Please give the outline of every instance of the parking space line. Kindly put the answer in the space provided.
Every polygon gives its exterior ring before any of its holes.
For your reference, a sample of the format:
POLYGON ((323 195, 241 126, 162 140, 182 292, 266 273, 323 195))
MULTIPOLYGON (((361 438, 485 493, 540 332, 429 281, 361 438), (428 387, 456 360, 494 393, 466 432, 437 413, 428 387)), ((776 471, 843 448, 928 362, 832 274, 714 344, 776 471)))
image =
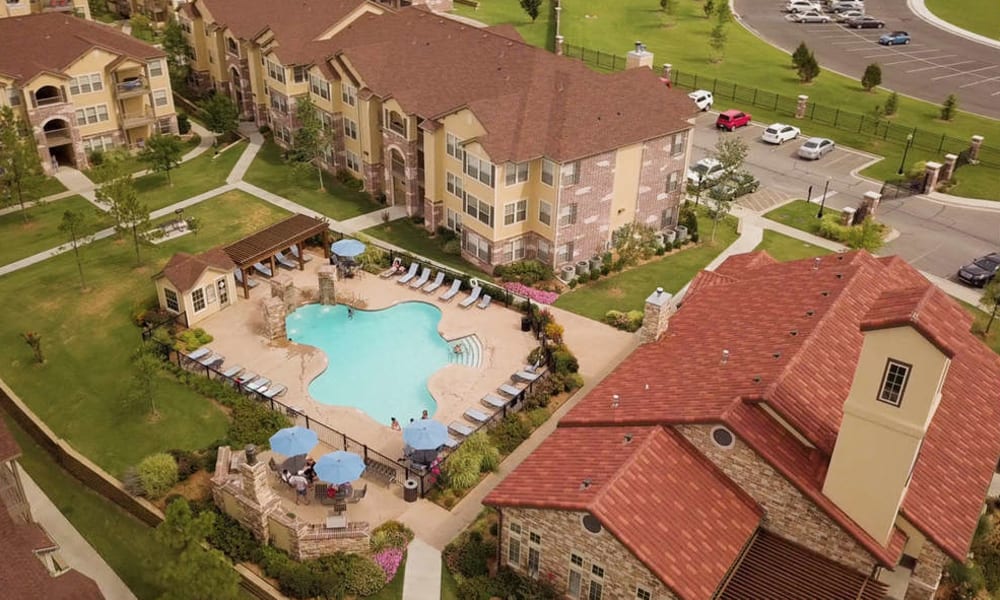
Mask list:
POLYGON ((976 61, 969 60, 971 61, 963 61, 946 65, 936 65, 928 67, 918 68, 920 69, 907 70, 906 73, 920 72, 937 68, 950 68, 954 67, 958 65, 971 63, 976 61))
MULTIPOLYGON (((924 62, 924 60, 919 58, 912 58, 908 59, 896 61, 883 63, 882 62, 882 66, 891 66, 911 62, 924 62)), ((878 55, 874 56, 869 56, 863 57, 867 59, 873 58, 877 58, 878 55)))
POLYGON ((865 44, 869 44, 873 42, 868 40, 850 40, 852 41, 838 42, 833 42, 832 45, 851 45, 864 43, 865 44))
POLYGON ((949 75, 945 75, 933 78, 932 77, 932 81, 962 75, 970 75, 975 73, 981 71, 997 68, 999 65, 992 65, 980 68, 969 71, 959 71, 955 73, 949 75))
POLYGON ((991 96, 995 96, 1000 95, 1000 91, 999 91, 992 93, 991 96))
POLYGON ((1000 79, 1000 75, 996 77, 993 77, 982 79, 978 81, 966 84, 959 86, 961 88, 965 88, 1000 79))
MULTIPOLYGON (((931 49, 926 49, 922 50, 911 50, 907 52, 902 53, 904 54, 913 54, 931 52, 938 52, 941 50, 931 49)), ((945 55, 948 56, 956 56, 954 55, 945 55)))

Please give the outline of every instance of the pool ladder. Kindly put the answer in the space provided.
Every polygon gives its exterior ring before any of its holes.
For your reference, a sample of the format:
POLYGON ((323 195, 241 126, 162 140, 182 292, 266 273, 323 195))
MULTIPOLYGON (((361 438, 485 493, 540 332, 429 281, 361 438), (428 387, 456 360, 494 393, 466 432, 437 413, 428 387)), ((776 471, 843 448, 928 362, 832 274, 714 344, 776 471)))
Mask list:
POLYGON ((451 363, 472 367, 479 367, 482 361, 483 351, 482 344, 476 335, 474 334, 448 341, 453 350, 457 346, 461 346, 462 352, 458 353, 452 352, 451 359, 451 363))

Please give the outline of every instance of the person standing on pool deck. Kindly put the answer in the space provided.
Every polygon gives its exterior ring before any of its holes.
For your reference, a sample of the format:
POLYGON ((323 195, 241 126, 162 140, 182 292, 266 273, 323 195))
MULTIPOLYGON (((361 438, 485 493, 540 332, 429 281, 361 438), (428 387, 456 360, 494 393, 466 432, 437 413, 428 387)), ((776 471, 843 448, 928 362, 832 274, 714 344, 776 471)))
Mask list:
POLYGON ((400 431, 401 427, 398 421, 395 417, 391 417, 391 429, 395 431, 400 431))

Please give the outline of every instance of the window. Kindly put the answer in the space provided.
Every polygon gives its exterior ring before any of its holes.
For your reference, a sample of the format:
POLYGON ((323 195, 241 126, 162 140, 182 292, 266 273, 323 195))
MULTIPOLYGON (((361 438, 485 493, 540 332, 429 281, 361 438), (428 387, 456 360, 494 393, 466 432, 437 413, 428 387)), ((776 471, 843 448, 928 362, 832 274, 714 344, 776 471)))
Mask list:
POLYGON ((310 91, 315 95, 319 96, 324 99, 330 100, 331 96, 329 83, 320 77, 310 74, 310 91))
POLYGON ((529 175, 529 162, 522 162, 520 163, 507 163, 505 166, 505 182, 508 187, 519 183, 527 182, 529 175))
POLYGON ((482 183, 490 187, 493 187, 495 168, 493 164, 488 161, 464 152, 464 172, 469 176, 479 180, 482 183))
POLYGON ((403 136, 407 136, 407 126, 406 119, 399 113, 395 111, 386 110, 383 111, 383 121, 385 128, 403 136))
POLYGON ((907 364, 893 359, 889 359, 886 364, 881 387, 877 400, 896 406, 900 405, 905 388, 912 365, 907 364))
POLYGON ((671 156, 676 157, 684 154, 686 149, 686 132, 682 132, 674 134, 671 149, 671 156))
POLYGON ((569 242, 556 248, 556 257, 558 262, 565 263, 572 261, 574 253, 573 242, 569 242))
POLYGON ((520 562, 521 544, 519 539, 512 537, 509 539, 508 554, 508 564, 515 566, 519 566, 520 562))
POLYGON ((351 106, 355 106, 357 99, 357 88, 346 82, 341 83, 342 99, 343 102, 351 106))
POLYGON ((509 203, 504 206, 504 225, 510 225, 516 223, 525 221, 527 213, 527 200, 520 200, 515 202, 509 203))
POLYGON ((446 172, 446 188, 449 193, 459 198, 463 198, 464 192, 464 186, 462 178, 450 172, 446 172))
POLYGON ((177 293, 173 290, 165 288, 164 291, 165 300, 167 309, 175 312, 179 312, 179 303, 177 293))
POLYGON ((305 83, 308 79, 308 68, 301 66, 295 66, 293 69, 293 79, 295 83, 305 83))
POLYGON ((165 135, 173 133, 173 125, 172 121, 169 117, 158 120, 157 127, 159 133, 165 135))
POLYGON ((591 579, 589 589, 588 600, 602 600, 603 592, 603 585, 604 569, 600 566, 596 564, 592 564, 591 569, 591 579))
POLYGON ((357 124, 353 120, 345 118, 343 122, 344 124, 344 135, 352 139, 357 140, 358 136, 357 124))
POLYGON ((167 91, 163 89, 158 90, 154 90, 153 95, 154 106, 158 107, 167 106, 169 102, 168 98, 167 91))
POLYGON ((89 153, 96 151, 104 151, 114 146, 113 137, 109 134, 98 136, 90 138, 84 139, 82 143, 85 151, 89 153))
POLYGON ((206 307, 204 292, 202 288, 197 288, 192 293, 192 299, 195 312, 199 312, 205 309, 206 307))
POLYGON ((665 229, 673 226, 673 214, 674 210, 672 206, 661 211, 660 228, 665 229))
POLYGON ((578 599, 582 590, 582 582, 583 574, 582 570, 584 562, 583 557, 571 552, 569 571, 567 595, 578 599))
POLYGON ((268 76, 272 79, 285 84, 285 72, 283 66, 269 59, 266 61, 268 76))
POLYGON ((575 161, 562 167, 562 185, 575 185, 579 183, 580 179, 580 161, 575 161))
POLYGON ((109 120, 107 105, 99 105, 76 110, 75 113, 77 125, 87 125, 109 120))
POLYGON ((555 168, 555 163, 547 159, 543 159, 542 164, 541 180, 545 185, 552 186, 554 185, 555 168))
POLYGON ((229 301, 228 300, 228 290, 227 281, 225 277, 217 279, 216 286, 218 289, 218 295, 219 301, 221 305, 227 305, 229 301))
POLYGON ((636 600, 651 600, 652 596, 651 592, 641 587, 637 587, 635 596, 636 600))
POLYGON ((568 204, 561 207, 559 213, 559 220, 558 224, 560 227, 568 225, 574 225, 577 221, 577 204, 568 204))
POLYGON ((461 146, 461 141, 455 136, 451 134, 446 134, 446 151, 449 156, 462 161, 464 156, 464 151, 461 146))
POLYGON ((524 238, 519 238, 512 241, 509 246, 510 256, 510 261, 517 261, 525 259, 525 242, 524 238))
POLYGON ((489 242, 479 236, 467 231, 463 243, 463 249, 485 262, 489 263, 491 259, 491 250, 489 242))
POLYGON ((185 32, 189 34, 193 33, 192 32, 192 25, 190 21, 186 20, 179 20, 180 28, 185 32))
POLYGON ((539 201, 539 214, 538 218, 540 222, 546 225, 551 225, 552 209, 552 205, 545 201, 539 201))
POLYGON ((10 88, 7 93, 10 106, 17 106, 21 104, 21 96, 19 91, 14 88, 10 88))
POLYGON ((450 209, 446 209, 446 224, 447 228, 456 231, 461 231, 462 213, 450 209))
POLYGON ((489 226, 493 226, 494 211, 493 207, 487 203, 479 200, 467 192, 464 196, 464 211, 481 222, 489 226))
POLYGON ((358 155, 348 150, 345 154, 345 164, 348 169, 358 173, 362 172, 361 171, 361 164, 358 155))
POLYGON ((534 532, 530 532, 529 535, 529 539, 530 543, 535 544, 540 544, 541 542, 540 534, 534 532))
POLYGON ((214 285, 209 285, 204 288, 205 295, 208 303, 215 303, 217 300, 216 291, 214 285))
POLYGON ((528 558, 528 573, 530 577, 537 578, 539 570, 540 554, 540 550, 535 547, 529 547, 528 558))
POLYGON ((666 183, 666 187, 665 189, 666 193, 670 193, 674 192, 678 190, 680 186, 680 171, 674 171, 669 174, 666 183))
POLYGON ((551 244, 548 240, 540 239, 537 243, 537 257, 542 261, 548 263, 551 259, 551 244))
POLYGON ((103 84, 101 74, 96 73, 94 74, 81 75, 70 80, 70 91, 71 95, 76 95, 89 93, 99 91, 103 89, 103 84))
POLYGON ((284 96, 273 91, 269 93, 270 99, 270 104, 272 111, 283 114, 287 113, 287 101, 284 96))
POLYGON ((511 533, 520 536, 522 532, 521 526, 517 523, 513 522, 511 522, 509 526, 511 533))
POLYGON ((228 53, 233 54, 231 55, 239 56, 239 48, 236 40, 230 37, 226 38, 227 49, 228 53))

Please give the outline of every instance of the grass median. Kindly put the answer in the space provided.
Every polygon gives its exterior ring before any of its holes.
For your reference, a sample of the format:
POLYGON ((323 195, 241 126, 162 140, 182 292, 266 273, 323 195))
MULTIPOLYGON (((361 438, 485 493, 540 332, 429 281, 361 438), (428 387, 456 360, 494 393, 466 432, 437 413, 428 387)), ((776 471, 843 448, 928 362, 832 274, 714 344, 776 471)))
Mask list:
POLYGON ((959 27, 995 40, 1000 40, 1000 7, 995 0, 925 0, 926 7, 936 16, 959 27))
POLYGON ((756 247, 755 251, 766 251, 775 259, 782 262, 827 255, 832 253, 832 251, 771 230, 763 230, 763 241, 756 247))
POLYGON ((28 219, 26 222, 19 211, 0 215, 0 232, 5 242, 0 247, 0 265, 8 264, 67 243, 68 238, 59 229, 64 212, 69 211, 84 214, 86 219, 82 233, 86 236, 111 225, 113 220, 106 214, 101 212, 93 205, 81 196, 72 196, 64 199, 33 206, 27 210, 28 219))

